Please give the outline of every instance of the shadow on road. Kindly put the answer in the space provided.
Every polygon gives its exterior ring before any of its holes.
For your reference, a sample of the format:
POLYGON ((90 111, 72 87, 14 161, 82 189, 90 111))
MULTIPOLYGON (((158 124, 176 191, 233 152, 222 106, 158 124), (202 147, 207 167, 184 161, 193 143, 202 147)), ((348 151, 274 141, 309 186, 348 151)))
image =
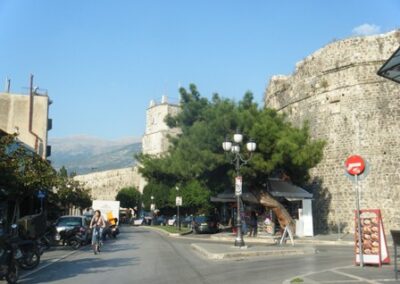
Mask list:
POLYGON ((95 273, 104 273, 111 272, 116 269, 120 267, 137 265, 139 262, 139 258, 135 257, 120 258, 104 259, 94 256, 80 259, 68 259, 60 261, 52 267, 52 269, 44 271, 39 271, 27 277, 22 278, 18 283, 44 283, 57 281, 74 277, 78 275, 82 275, 95 273))

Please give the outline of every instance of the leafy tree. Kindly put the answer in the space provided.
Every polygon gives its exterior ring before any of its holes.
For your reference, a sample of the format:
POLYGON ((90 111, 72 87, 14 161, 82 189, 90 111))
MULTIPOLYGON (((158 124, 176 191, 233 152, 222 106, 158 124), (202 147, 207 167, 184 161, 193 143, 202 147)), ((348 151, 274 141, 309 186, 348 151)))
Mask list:
POLYGON ((144 206, 146 209, 150 209, 150 203, 154 203, 157 209, 158 208, 169 207, 171 204, 169 198, 170 193, 171 189, 167 184, 159 183, 153 180, 150 182, 144 187, 143 194, 142 198, 144 206), (151 196, 153 196, 154 200, 151 200, 151 196))
POLYGON ((18 136, 15 134, 10 135, 6 134, 0 137, 0 196, 3 200, 7 200, 14 204, 14 213, 13 220, 19 219, 19 207, 21 202, 25 199, 32 196, 39 190, 41 190, 47 193, 57 182, 56 173, 47 160, 45 160, 30 150, 23 146, 18 140, 18 136))
POLYGON ((125 187, 127 188, 122 188, 118 193, 116 197, 116 201, 120 201, 120 206, 125 208, 129 208, 140 207, 141 203, 141 194, 136 188, 132 187, 125 187))
POLYGON ((210 199, 210 191, 201 181, 197 180, 192 180, 184 184, 179 184, 179 191, 175 190, 170 190, 170 203, 173 208, 176 204, 176 196, 181 196, 183 201, 183 207, 187 213, 191 213, 192 214, 201 211, 205 213, 211 209, 209 201, 210 199))
POLYGON ((90 190, 85 188, 83 184, 78 181, 74 180, 73 177, 69 176, 67 171, 64 166, 58 171, 57 177, 57 193, 56 197, 59 203, 64 207, 67 212, 74 206, 80 208, 81 210, 90 206, 92 202, 91 199, 90 190))
POLYGON ((155 196, 159 194, 163 196, 170 195, 169 201, 163 199, 160 205, 174 205, 172 198, 176 195, 171 189, 180 184, 186 205, 197 209, 209 207, 209 197, 225 190, 233 187, 235 172, 221 147, 225 137, 231 137, 237 128, 257 142, 258 148, 249 164, 241 170, 247 187, 251 189, 263 204, 276 210, 282 226, 287 225, 292 219, 280 203, 267 193, 268 177, 275 175, 279 172, 289 176, 293 182, 300 185, 309 179, 308 170, 316 165, 322 157, 324 142, 310 140, 308 125, 296 128, 286 121, 284 116, 279 114, 275 110, 260 108, 253 100, 252 92, 247 92, 241 101, 237 102, 229 99, 221 98, 218 94, 214 94, 211 100, 201 97, 195 85, 189 85, 189 91, 183 88, 179 89, 181 96, 181 112, 175 117, 166 117, 166 123, 171 127, 178 127, 183 131, 178 137, 171 137, 171 146, 167 154, 156 157, 141 154, 137 157, 142 166, 140 172, 149 181, 148 190, 155 196))

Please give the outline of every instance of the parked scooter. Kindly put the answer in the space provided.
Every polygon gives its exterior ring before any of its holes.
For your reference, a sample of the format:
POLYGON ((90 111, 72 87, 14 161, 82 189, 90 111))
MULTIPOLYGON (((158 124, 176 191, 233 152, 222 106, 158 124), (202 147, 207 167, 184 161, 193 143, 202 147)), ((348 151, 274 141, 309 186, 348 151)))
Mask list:
POLYGON ((114 237, 112 238, 116 238, 119 233, 120 233, 118 225, 112 225, 111 228, 111 235, 114 237))
POLYGON ((7 283, 17 283, 18 278, 19 274, 17 261, 23 257, 22 252, 18 248, 18 247, 15 243, 11 242, 9 238, 2 237, 0 240, 0 280, 5 278, 7 281, 7 283))
POLYGON ((107 236, 111 239, 112 238, 114 238, 115 239, 120 232, 119 229, 118 224, 118 220, 119 219, 115 218, 113 220, 108 222, 109 225, 103 230, 103 240, 105 240, 107 236))
POLYGON ((85 243, 84 232, 84 228, 79 227, 76 227, 66 230, 60 232, 60 241, 61 241, 63 245, 69 246, 74 249, 79 249, 81 245, 85 243))
POLYGON ((54 227, 48 227, 48 228, 45 233, 41 236, 39 237, 38 242, 38 243, 40 247, 43 251, 50 249, 53 243, 54 227))
POLYGON ((18 225, 14 224, 11 227, 11 236, 10 240, 11 244, 17 246, 21 253, 22 253, 22 257, 18 258, 17 261, 18 264, 22 269, 29 270, 36 268, 39 264, 41 255, 42 255, 43 251, 36 240, 23 239, 18 232, 18 225))

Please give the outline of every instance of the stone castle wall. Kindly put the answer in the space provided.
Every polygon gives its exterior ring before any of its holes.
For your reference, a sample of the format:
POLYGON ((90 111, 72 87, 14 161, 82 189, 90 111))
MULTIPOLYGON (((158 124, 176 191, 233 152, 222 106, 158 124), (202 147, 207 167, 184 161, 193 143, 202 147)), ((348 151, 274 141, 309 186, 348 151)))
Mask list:
POLYGON ((91 195, 93 200, 114 200, 119 190, 125 187, 129 187, 133 186, 137 188, 139 187, 141 175, 138 172, 136 167, 133 168, 126 168, 99 172, 76 176, 74 179, 83 183, 85 187, 91 189, 91 195))
POLYGON ((400 228, 400 209, 399 205, 400 187, 400 85, 377 76, 376 72, 400 45, 400 30, 385 34, 376 36, 351 38, 329 44, 312 54, 296 65, 296 70, 292 76, 273 76, 265 93, 265 106, 286 114, 288 118, 295 125, 300 127, 303 122, 308 121, 313 138, 322 139, 327 142, 322 162, 311 171, 315 201, 314 203, 316 228, 322 230, 335 227, 340 223, 346 230, 353 231, 353 220, 355 205, 355 195, 353 185, 344 174, 344 161, 350 154, 360 154, 370 163, 370 174, 361 183, 361 207, 381 209, 387 229, 400 228))

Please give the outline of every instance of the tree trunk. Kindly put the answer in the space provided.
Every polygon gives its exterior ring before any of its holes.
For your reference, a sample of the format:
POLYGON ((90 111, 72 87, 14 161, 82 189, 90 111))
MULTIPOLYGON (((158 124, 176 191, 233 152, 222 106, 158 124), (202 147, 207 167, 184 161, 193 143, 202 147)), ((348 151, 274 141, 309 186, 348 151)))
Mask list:
POLYGON ((272 210, 275 214, 278 220, 281 229, 283 229, 287 226, 290 226, 291 231, 295 234, 295 225, 294 221, 284 206, 278 201, 270 194, 268 192, 262 191, 261 192, 255 193, 255 195, 262 205, 267 208, 272 210))

